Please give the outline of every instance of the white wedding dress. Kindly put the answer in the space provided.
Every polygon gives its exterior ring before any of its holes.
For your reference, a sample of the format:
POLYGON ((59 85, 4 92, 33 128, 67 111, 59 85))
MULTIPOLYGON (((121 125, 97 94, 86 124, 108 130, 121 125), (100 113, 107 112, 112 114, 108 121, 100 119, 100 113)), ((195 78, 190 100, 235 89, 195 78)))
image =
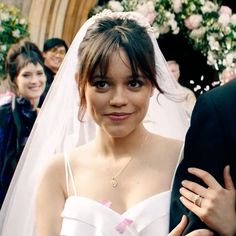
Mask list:
POLYGON ((103 204, 87 198, 78 196, 70 196, 66 201, 65 207, 62 213, 63 221, 61 232, 62 236, 120 236, 168 236, 169 216, 169 212, 170 198, 171 190, 155 195, 142 201, 129 209, 122 214, 116 212, 107 206, 103 204), (129 222, 129 224, 125 224, 125 222, 129 222))
MULTIPOLYGON (((107 198, 106 201, 100 202, 84 197, 78 195, 77 190, 75 186, 70 164, 67 156, 65 153, 66 184, 72 186, 73 188, 74 195, 67 198, 63 211, 61 215, 63 219, 61 232, 60 235, 63 236, 122 236, 168 236, 169 220, 169 213, 171 190, 156 194, 140 202, 121 214, 113 210, 108 206, 112 204, 107 198)), ((182 155, 182 150, 177 164, 178 165, 182 155)), ((173 177, 172 182, 173 184, 173 177)))

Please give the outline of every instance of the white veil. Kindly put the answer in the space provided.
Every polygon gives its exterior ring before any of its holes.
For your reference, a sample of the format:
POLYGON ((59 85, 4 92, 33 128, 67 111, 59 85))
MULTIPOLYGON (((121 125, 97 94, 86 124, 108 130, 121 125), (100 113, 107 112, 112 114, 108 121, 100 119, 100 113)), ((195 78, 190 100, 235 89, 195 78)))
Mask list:
POLYGON ((169 73, 166 62, 157 44, 154 33, 151 31, 146 19, 137 13, 113 13, 105 11, 96 16, 91 18, 84 24, 75 37, 56 76, 33 128, 16 170, 0 213, 0 236, 34 236, 34 205, 36 188, 39 175, 53 153, 65 151, 73 147, 87 142, 93 138, 96 132, 96 125, 88 118, 82 123, 78 121, 77 116, 79 101, 77 86, 74 77, 79 62, 78 55, 78 48, 89 26, 93 24, 97 18, 104 17, 118 17, 133 18, 140 24, 149 28, 148 32, 153 42, 156 57, 157 81, 164 94, 160 94, 156 89, 150 100, 150 106, 144 122, 147 128, 151 131, 167 136, 183 140, 189 124, 187 115, 182 107, 182 95, 180 91, 179 86, 169 73))

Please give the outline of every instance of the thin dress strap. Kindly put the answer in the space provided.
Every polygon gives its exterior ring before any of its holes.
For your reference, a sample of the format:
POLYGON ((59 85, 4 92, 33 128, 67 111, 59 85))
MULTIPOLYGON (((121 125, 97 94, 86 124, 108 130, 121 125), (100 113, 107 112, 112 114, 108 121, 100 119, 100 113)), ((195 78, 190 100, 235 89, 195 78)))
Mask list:
POLYGON ((178 167, 183 158, 184 148, 184 144, 183 144, 180 150, 180 151, 177 163, 175 169, 172 179, 171 184, 171 190, 172 190, 174 183, 175 175, 178 167))
POLYGON ((71 185, 72 186, 73 191, 73 195, 77 196, 77 193, 74 179, 70 164, 69 158, 67 153, 64 153, 65 168, 66 182, 67 195, 69 196, 71 195, 70 192, 70 187, 71 185), (70 185, 70 182, 72 184, 70 185))

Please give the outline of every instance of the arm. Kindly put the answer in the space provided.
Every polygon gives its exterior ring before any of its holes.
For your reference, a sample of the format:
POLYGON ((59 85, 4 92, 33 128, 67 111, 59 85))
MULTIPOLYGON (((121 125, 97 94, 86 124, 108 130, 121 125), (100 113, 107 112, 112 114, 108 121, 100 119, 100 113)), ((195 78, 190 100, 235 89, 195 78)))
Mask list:
MULTIPOLYGON (((170 229, 173 229, 178 223, 183 215, 187 215, 189 222, 184 232, 184 234, 188 233, 196 229, 208 227, 193 213, 187 209, 186 209, 179 199, 180 197, 179 189, 181 188, 181 182, 185 179, 195 182, 203 186, 207 186, 204 182, 195 176, 192 175, 186 170, 190 167, 197 167, 205 170, 215 177, 218 182, 223 186, 224 182, 222 174, 224 168, 233 158, 230 144, 225 127, 225 122, 222 121, 222 118, 217 106, 213 103, 211 93, 210 95, 204 94, 198 98, 197 102, 192 115, 191 125, 186 137, 184 153, 184 158, 177 170, 173 187, 171 200, 170 219, 170 229)), ((228 114, 222 114, 227 117, 228 114)))
MULTIPOLYGON (((170 236, 181 236, 185 227, 186 227, 187 223, 187 217, 184 215, 181 220, 179 224, 167 235, 170 236)), ((213 236, 213 234, 210 230, 204 229, 197 229, 199 230, 195 230, 191 232, 187 235, 185 236, 213 236)))
POLYGON ((64 162, 62 156, 57 155, 49 165, 46 169, 42 176, 38 189, 36 199, 36 232, 38 236, 55 236, 60 235, 61 225, 62 221, 60 216, 62 211, 64 207, 66 196, 65 198, 64 185, 65 176, 64 167, 64 162))
POLYGON ((186 180, 182 182, 183 187, 180 190, 181 195, 180 199, 183 204, 196 215, 212 229, 219 233, 221 235, 227 236, 231 236, 236 235, 236 214, 235 210, 236 194, 233 182, 231 178, 229 170, 229 166, 225 166, 224 172, 225 188, 224 188, 216 181, 214 177, 205 171, 195 168, 189 168, 188 172, 202 179, 206 183, 208 187, 206 188, 196 183, 186 180), (196 202, 196 196, 200 196, 200 201, 196 202))

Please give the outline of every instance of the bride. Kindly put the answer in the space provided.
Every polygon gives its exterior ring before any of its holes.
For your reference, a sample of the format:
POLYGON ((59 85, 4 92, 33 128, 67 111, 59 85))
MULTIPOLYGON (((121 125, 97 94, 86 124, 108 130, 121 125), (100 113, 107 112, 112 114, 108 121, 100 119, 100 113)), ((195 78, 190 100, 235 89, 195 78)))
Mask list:
MULTIPOLYGON (((145 18, 136 13, 113 13, 105 11, 88 20, 80 30, 74 40, 51 88, 34 127, 15 174, 1 212, 1 236, 20 235, 39 236, 65 235, 72 236, 79 235, 94 236, 113 235, 135 236, 168 235, 170 195, 174 173, 180 160, 183 138, 188 127, 188 119, 182 108, 182 97, 177 83, 171 78, 164 59, 158 46, 151 28, 145 18)), ((186 224, 185 218, 171 235, 181 235, 181 230, 186 224)), ((198 230, 190 234, 213 235, 207 230, 198 230)))

